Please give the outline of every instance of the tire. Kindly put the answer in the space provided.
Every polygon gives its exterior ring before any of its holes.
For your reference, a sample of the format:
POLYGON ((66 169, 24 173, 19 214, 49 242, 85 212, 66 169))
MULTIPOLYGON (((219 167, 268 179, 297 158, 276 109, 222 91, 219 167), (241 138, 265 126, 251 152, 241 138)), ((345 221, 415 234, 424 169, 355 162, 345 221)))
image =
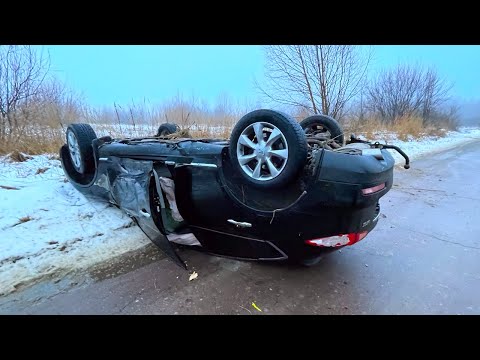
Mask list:
POLYGON ((344 137, 343 130, 339 123, 336 120, 329 116, 323 115, 315 115, 306 118, 300 122, 300 125, 304 130, 306 134, 311 133, 313 127, 318 127, 322 130, 327 130, 330 134, 330 138, 335 139, 334 141, 341 146, 345 145, 344 144, 344 137))
POLYGON ((248 113, 239 120, 232 131, 230 139, 229 154, 233 166, 238 173, 242 175, 246 182, 260 188, 280 188, 294 180, 307 161, 307 144, 305 134, 302 128, 294 119, 287 115, 276 111, 262 109, 248 113), (259 145, 256 133, 260 133, 263 138, 259 145))
POLYGON ((74 168, 78 173, 83 174, 91 172, 95 169, 95 165, 92 145, 92 141, 98 137, 91 126, 87 124, 72 124, 67 127, 66 136, 67 144, 69 151, 71 161, 74 168))
POLYGON ((166 136, 174 133, 178 131, 178 127, 176 124, 170 123, 165 123, 161 125, 160 125, 157 132, 157 136, 166 136))

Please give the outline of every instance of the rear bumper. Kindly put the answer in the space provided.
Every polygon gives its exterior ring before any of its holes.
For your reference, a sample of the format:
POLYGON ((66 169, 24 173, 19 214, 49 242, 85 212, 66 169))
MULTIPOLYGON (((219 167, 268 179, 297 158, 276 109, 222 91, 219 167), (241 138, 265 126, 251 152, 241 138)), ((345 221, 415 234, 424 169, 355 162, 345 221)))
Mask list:
POLYGON ((311 206, 317 208, 320 203, 326 206, 340 207, 359 208, 374 206, 378 203, 378 200, 388 192, 392 186, 393 182, 393 170, 395 162, 390 153, 386 150, 382 150, 384 160, 379 160, 372 156, 350 155, 328 151, 325 151, 322 158, 315 184, 310 188, 310 195, 307 201, 302 204, 305 211, 311 206), (372 194, 366 195, 362 194, 362 189, 370 188, 380 184, 385 184, 385 187, 379 191, 372 194))
POLYGON ((282 225, 283 230, 273 242, 288 255, 288 258, 294 261, 311 258, 323 254, 337 250, 345 246, 355 245, 358 241, 365 241, 369 234, 376 226, 380 218, 380 205, 377 203, 372 206, 360 208, 345 208, 337 207, 323 208, 315 214, 307 214, 298 212, 287 214, 283 217, 278 217, 278 223, 283 223, 287 225, 282 225), (306 243, 310 240, 320 239, 351 234, 364 234, 366 231, 367 235, 361 239, 356 241, 349 241, 347 244, 338 246, 316 246, 306 243), (288 224, 293 224, 297 222, 296 226, 290 226, 287 228, 288 224))
MULTIPOLYGON (((312 239, 303 240, 302 238, 303 242, 296 251, 293 251, 291 258, 294 260, 307 260, 312 259, 317 257, 340 249, 346 246, 351 246, 361 241, 363 241, 367 238, 370 233, 376 226, 379 220, 380 216, 380 205, 377 205, 374 213, 369 212, 370 214, 366 216, 370 218, 361 224, 361 231, 358 231, 357 234, 362 234, 366 233, 367 235, 357 240, 351 241, 344 245, 320 246, 315 246, 306 242, 309 240, 314 240, 312 239)), ((340 235, 348 235, 346 234, 337 234, 340 235)))
POLYGON ((321 159, 318 173, 315 180, 307 190, 307 195, 285 214, 278 214, 278 223, 289 224, 291 228, 295 228, 296 232, 285 230, 284 234, 290 232, 290 239, 279 238, 277 245, 286 252, 291 260, 303 259, 324 253, 337 250, 342 247, 319 247, 306 244, 308 240, 318 239, 347 234, 369 233, 375 228, 380 217, 380 209, 379 200, 391 189, 393 182, 393 175, 394 159, 386 150, 382 150, 384 160, 378 160, 372 156, 351 155, 325 151, 321 159), (381 185, 385 185, 380 190, 369 194, 364 194, 361 190, 381 185))

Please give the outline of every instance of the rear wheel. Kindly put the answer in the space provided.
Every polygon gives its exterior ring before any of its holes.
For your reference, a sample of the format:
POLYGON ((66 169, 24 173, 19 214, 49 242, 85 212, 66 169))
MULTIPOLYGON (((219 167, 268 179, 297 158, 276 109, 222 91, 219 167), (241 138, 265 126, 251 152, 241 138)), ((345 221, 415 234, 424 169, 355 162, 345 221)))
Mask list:
POLYGON ((338 145, 343 146, 344 144, 344 136, 342 128, 338 122, 330 116, 322 115, 315 115, 306 118, 300 122, 300 126, 304 129, 305 134, 308 136, 313 136, 321 140, 328 140, 333 139, 338 145))
POLYGON ((231 133, 229 153, 234 166, 247 182, 260 188, 281 187, 292 181, 304 166, 307 159, 307 145, 305 135, 299 124, 288 115, 272 110, 257 110, 247 114, 238 121, 231 133))
POLYGON ((92 141, 97 138, 94 129, 88 124, 72 124, 68 126, 66 133, 66 139, 71 161, 74 168, 78 173, 83 174, 95 169, 92 141))

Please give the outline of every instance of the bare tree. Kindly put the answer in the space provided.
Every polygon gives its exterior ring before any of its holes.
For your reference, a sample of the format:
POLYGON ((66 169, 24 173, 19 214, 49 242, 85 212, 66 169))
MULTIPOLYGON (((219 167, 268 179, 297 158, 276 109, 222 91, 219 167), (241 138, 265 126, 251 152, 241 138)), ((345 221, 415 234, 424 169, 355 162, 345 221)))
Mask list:
MULTIPOLYGON (((447 84, 445 80, 440 78, 434 69, 427 69, 424 74, 424 82, 423 86, 424 96, 422 114, 422 118, 426 121, 431 120, 435 113, 439 111, 442 106, 450 99, 449 93, 452 88, 452 84, 447 84)), ((457 117, 458 109, 454 106, 448 110, 453 119, 457 117)))
POLYGON ((364 54, 358 46, 348 45, 273 45, 265 47, 266 60, 265 85, 256 84, 260 91, 271 100, 283 104, 302 108, 313 114, 322 113, 340 119, 344 114, 347 103, 359 93, 371 58, 371 50, 364 54))
POLYGON ((0 139, 3 139, 13 133, 19 125, 20 113, 22 109, 28 107, 29 100, 38 95, 49 69, 49 62, 48 58, 44 57, 42 52, 38 52, 30 46, 10 45, 2 45, 0 48, 0 139))
POLYGON ((446 103, 451 86, 441 79, 434 69, 425 69, 419 66, 409 65, 400 65, 393 69, 381 71, 375 79, 373 79, 367 87, 366 96, 366 107, 372 113, 379 115, 382 120, 386 122, 391 122, 398 118, 406 116, 418 116, 422 117, 424 121, 429 121, 441 108, 446 103))

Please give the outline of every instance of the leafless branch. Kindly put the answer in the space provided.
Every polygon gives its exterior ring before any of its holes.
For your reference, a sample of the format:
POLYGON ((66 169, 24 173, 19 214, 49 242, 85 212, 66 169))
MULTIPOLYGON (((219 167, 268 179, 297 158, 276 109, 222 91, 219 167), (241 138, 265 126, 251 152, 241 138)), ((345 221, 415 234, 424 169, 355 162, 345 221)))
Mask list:
POLYGON ((24 125, 19 122, 19 114, 24 114, 31 100, 40 94, 50 65, 49 59, 43 55, 43 52, 38 52, 30 46, 8 45, 0 45, 0 139, 4 139, 24 125))
POLYGON ((265 75, 266 81, 263 86, 256 82, 255 86, 267 99, 281 104, 298 107, 315 114, 321 113, 338 118, 342 116, 346 110, 346 106, 359 92, 371 58, 371 50, 366 54, 362 54, 358 46, 348 45, 275 45, 265 47, 266 63, 265 75))
POLYGON ((378 114, 383 121, 387 122, 391 122, 398 118, 406 116, 419 116, 426 122, 432 120, 441 108, 449 99, 449 93, 452 86, 441 79, 434 69, 425 69, 418 65, 400 65, 393 69, 381 71, 377 77, 371 81, 367 88, 366 95, 366 109, 372 113, 378 114))

